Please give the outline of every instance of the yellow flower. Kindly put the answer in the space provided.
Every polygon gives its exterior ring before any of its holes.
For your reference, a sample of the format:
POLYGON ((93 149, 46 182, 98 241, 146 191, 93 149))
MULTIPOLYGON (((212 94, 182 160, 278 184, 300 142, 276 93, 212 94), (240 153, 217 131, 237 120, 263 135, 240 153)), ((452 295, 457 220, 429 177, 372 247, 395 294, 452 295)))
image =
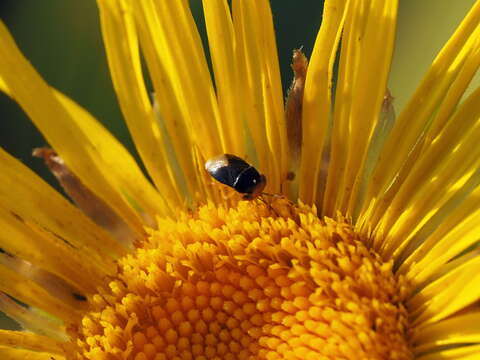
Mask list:
POLYGON ((431 66, 417 90, 395 121, 386 85, 393 50, 398 2, 371 0, 356 1, 326 0, 323 19, 309 64, 299 51, 294 56, 295 79, 284 108, 271 15, 267 0, 233 0, 231 11, 226 0, 203 0, 213 74, 213 81, 187 1, 98 0, 103 36, 113 82, 123 115, 153 185, 148 181, 130 155, 86 110, 44 82, 20 53, 4 24, 0 22, 0 88, 23 108, 54 150, 37 149, 77 206, 73 205, 5 151, 0 151, 0 309, 18 321, 28 332, 0 330, 0 358, 5 359, 418 359, 475 359, 480 351, 480 259, 478 252, 480 177, 480 90, 461 98, 480 63, 480 0, 475 4, 431 66), (214 183, 203 167, 207 158, 228 152, 246 159, 266 175, 268 195, 246 202, 230 188, 214 183), (144 57, 155 92, 152 102, 145 87, 140 51, 144 57), (338 54, 338 73, 332 70, 338 54))

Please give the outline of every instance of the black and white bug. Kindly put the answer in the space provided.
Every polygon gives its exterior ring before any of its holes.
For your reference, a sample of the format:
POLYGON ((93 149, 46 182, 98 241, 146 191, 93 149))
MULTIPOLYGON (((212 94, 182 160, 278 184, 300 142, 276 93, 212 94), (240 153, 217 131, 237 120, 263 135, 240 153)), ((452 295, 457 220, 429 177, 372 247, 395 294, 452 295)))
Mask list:
POLYGON ((214 179, 232 188, 243 195, 243 198, 247 200, 252 200, 262 194, 262 192, 266 185, 266 177, 258 172, 255 168, 242 159, 234 155, 228 154, 223 154, 208 160, 205 164, 205 168, 214 179))

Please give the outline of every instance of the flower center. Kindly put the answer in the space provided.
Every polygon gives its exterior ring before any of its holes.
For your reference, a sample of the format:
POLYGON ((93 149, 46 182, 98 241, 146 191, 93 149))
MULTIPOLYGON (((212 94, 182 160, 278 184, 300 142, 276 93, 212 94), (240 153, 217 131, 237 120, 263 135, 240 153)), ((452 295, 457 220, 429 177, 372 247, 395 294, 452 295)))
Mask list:
POLYGON ((200 208, 197 214, 181 214, 178 220, 161 219, 157 230, 151 230, 150 238, 133 253, 119 260, 118 277, 91 299, 91 308, 79 325, 69 328, 78 358, 97 359, 317 359, 409 359, 413 357, 408 345, 407 311, 401 303, 407 286, 392 273, 392 264, 382 261, 343 220, 319 219, 312 208, 302 205, 298 207, 281 198, 268 206, 258 201, 240 202, 236 208, 226 209, 208 205, 200 208))

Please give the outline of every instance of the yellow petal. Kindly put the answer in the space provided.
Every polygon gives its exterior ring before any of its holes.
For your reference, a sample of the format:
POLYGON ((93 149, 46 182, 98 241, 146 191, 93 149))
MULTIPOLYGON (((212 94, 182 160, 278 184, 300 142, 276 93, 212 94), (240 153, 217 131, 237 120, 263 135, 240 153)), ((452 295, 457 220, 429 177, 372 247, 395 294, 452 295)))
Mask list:
POLYGON ((264 96, 270 105, 270 109, 267 113, 267 131, 274 131, 278 132, 278 144, 273 148, 274 158, 275 160, 279 159, 280 179, 282 186, 287 174, 287 166, 288 157, 287 153, 286 122, 284 115, 284 98, 282 90, 281 78, 278 60, 278 53, 276 44, 275 33, 270 5, 270 1, 265 0, 251 2, 256 6, 251 9, 251 16, 257 16, 257 24, 260 25, 258 34, 262 43, 263 52, 261 53, 263 62, 264 70, 267 78, 264 85, 264 96))
POLYGON ((232 4, 232 13, 236 39, 239 75, 242 80, 240 95, 244 104, 244 115, 254 142, 260 169, 266 174, 268 180, 267 185, 268 191, 280 193, 281 183, 285 180, 287 171, 286 132, 285 121, 283 111, 283 99, 280 85, 275 41, 273 34, 273 26, 268 3, 264 0, 260 1, 248 0, 234 0, 232 4))
POLYGON ((352 215, 356 202, 362 176, 362 170, 365 163, 369 144, 380 115, 381 107, 386 89, 386 85, 392 56, 396 25, 397 1, 350 1, 342 38, 342 47, 340 51, 340 66, 336 92, 333 119, 332 145, 330 165, 325 196, 324 213, 331 216, 340 211, 348 216, 352 215))
POLYGON ((322 153, 328 124, 330 117, 331 101, 332 69, 346 13, 347 1, 340 1, 330 0, 325 2, 322 23, 316 39, 306 76, 303 105, 303 120, 302 124, 303 150, 301 156, 300 181, 300 199, 307 203, 314 203, 317 198, 318 179, 320 171, 322 153))
MULTIPOLYGON (((395 98, 391 94, 388 88, 383 99, 379 118, 377 123, 369 145, 364 166, 359 176, 359 188, 355 206, 352 209, 352 218, 357 227, 359 226, 357 219, 365 199, 366 190, 369 184, 373 170, 382 152, 382 149, 395 122, 396 112, 395 114, 394 102, 395 98)), ((369 218, 364 212, 363 216, 368 219, 369 218)))
POLYGON ((165 141, 161 132, 145 87, 140 60, 137 36, 132 12, 124 1, 99 1, 100 17, 103 37, 113 84, 126 122, 137 149, 148 171, 157 187, 171 208, 179 207, 182 203, 185 195, 180 192, 166 151, 165 141))
POLYGON ((142 215, 155 214, 167 214, 164 202, 144 176, 130 154, 86 111, 65 96, 51 89, 40 77, 19 51, 4 24, 0 22, 0 76, 10 90, 11 95, 21 106, 44 135, 47 140, 65 161, 67 165, 81 180, 84 184, 109 205, 135 230, 140 234, 144 234, 142 215))
POLYGON ((0 329, 0 346, 7 346, 31 350, 41 352, 48 352, 54 354, 63 354, 63 350, 61 347, 59 342, 52 339, 48 337, 25 332, 19 331, 11 331, 0 329))
POLYGON ((41 309, 65 321, 72 322, 79 321, 82 313, 79 309, 68 306, 64 301, 53 296, 44 288, 38 285, 34 282, 5 267, 0 264, 0 290, 20 301, 31 306, 41 309))
POLYGON ((121 255, 126 251, 117 242, 47 184, 25 166, 2 150, 0 150, 0 201, 0 206, 11 214, 12 221, 10 222, 12 226, 18 226, 18 221, 23 222, 25 226, 39 229, 50 234, 60 242, 65 242, 76 249, 79 253, 83 253, 91 258, 86 269, 91 268, 91 272, 87 272, 84 276, 98 276, 101 271, 110 272, 114 269, 113 258, 121 255))
MULTIPOLYGON (((478 207, 478 199, 480 196, 480 187, 477 188, 461 205, 451 212, 449 216, 442 220, 437 229, 430 235, 420 245, 418 241, 412 241, 406 250, 413 251, 410 256, 404 260, 400 259, 402 262, 398 272, 403 274, 415 284, 421 284, 438 271, 439 268, 466 249, 478 242, 478 235, 480 232, 480 210, 478 207)), ((423 234, 420 232, 419 240, 421 240, 423 234)), ((417 240, 416 237, 412 240, 417 240)))
POLYGON ((480 345, 474 345, 470 346, 465 346, 457 348, 444 350, 425 355, 416 357, 416 359, 421 360, 440 360, 438 359, 447 360, 477 360, 480 352, 480 345))
POLYGON ((186 1, 156 1, 147 0, 142 2, 133 1, 134 11, 138 17, 137 22, 142 23, 140 30, 146 41, 142 41, 142 46, 149 47, 145 52, 155 55, 156 64, 151 60, 148 67, 158 66, 157 72, 163 76, 162 81, 166 81, 170 87, 171 93, 158 93, 158 97, 174 97, 182 116, 178 121, 184 121, 190 134, 200 150, 203 156, 207 159, 222 152, 224 142, 221 122, 218 115, 218 107, 209 72, 199 36, 186 1))
MULTIPOLYGON (((431 120, 447 95, 448 91, 457 78, 464 76, 462 69, 466 63, 466 59, 474 54, 471 50, 477 46, 478 30, 478 24, 480 20, 480 2, 477 1, 435 60, 426 76, 405 108, 397 119, 390 135, 382 151, 382 155, 372 175, 361 216, 358 223, 368 226, 375 226, 378 220, 384 213, 405 177, 409 172, 422 150, 428 149, 428 142, 423 146, 431 120), (370 213, 370 208, 375 208, 374 213, 370 213), (369 219, 364 217, 368 213, 369 219)), ((445 114, 451 111, 451 105, 445 105, 445 114)), ((452 87, 452 101, 458 99, 452 87)), ((467 77, 457 81, 460 89, 460 85, 467 77)), ((435 126, 433 132, 438 130, 435 126)), ((437 123, 441 124, 442 120, 437 123)))
POLYGON ((220 114, 222 121, 225 140, 225 152, 233 154, 245 158, 247 154, 245 149, 246 145, 245 140, 245 120, 241 98, 239 94, 241 88, 239 82, 244 80, 239 77, 238 69, 237 46, 230 9, 226 0, 207 0, 202 2, 204 10, 206 27, 208 36, 209 46, 212 62, 220 114))
POLYGON ((477 89, 462 105, 416 162, 392 201, 379 223, 376 238, 377 247, 382 242, 382 253, 389 257, 393 252, 400 252, 405 245, 410 234, 423 225, 443 207, 458 192, 462 191, 463 187, 468 185, 470 177, 476 179, 477 185, 480 180, 480 174, 477 174, 477 170, 480 165, 480 149, 477 142, 480 137, 480 89, 477 89))
POLYGON ((10 91, 7 86, 7 85, 4 80, 3 80, 0 75, 0 91, 1 91, 7 94, 8 95, 10 95, 10 91))
POLYGON ((466 90, 477 71, 480 65, 480 27, 478 27, 473 35, 473 44, 471 48, 471 53, 466 58, 464 63, 459 72, 457 77, 453 81, 438 110, 430 128, 425 142, 428 144, 437 136, 455 110, 466 91, 466 90))
MULTIPOLYGON (((3 208, 3 203, 0 207, 0 226, 2 230, 0 237, 0 247, 8 253, 25 260, 36 266, 46 270, 56 275, 74 286, 79 292, 84 294, 94 292, 97 286, 101 285, 104 274, 101 269, 100 264, 97 257, 85 252, 81 252, 75 247, 69 246, 65 241, 53 236, 42 227, 38 226, 32 228, 33 224, 26 222, 10 209, 9 211, 3 208)), ((48 208, 44 212, 49 213, 48 208)))
POLYGON ((33 333, 51 338, 62 342, 66 340, 65 328, 62 320, 61 320, 43 312, 36 308, 32 307, 25 307, 4 293, 0 293, 0 311, 16 321, 22 328, 33 333))
POLYGON ((416 327, 421 326, 439 321, 459 311, 480 299, 480 287, 478 286, 480 279, 480 256, 475 256, 471 257, 465 256, 466 260, 451 269, 445 275, 434 280, 427 286, 421 290, 406 303, 412 315, 412 326, 416 327))
POLYGON ((205 60, 200 45, 196 43, 191 46, 180 46, 178 42, 186 41, 183 37, 187 36, 182 29, 178 29, 180 20, 180 11, 185 11, 184 17, 187 22, 191 14, 180 4, 174 3, 182 8, 174 10, 175 19, 169 19, 170 10, 156 8, 169 5, 161 1, 155 4, 151 1, 131 1, 141 41, 142 47, 155 91, 156 109, 162 129, 171 144, 172 149, 169 160, 178 164, 180 174, 179 178, 186 184, 190 199, 199 193, 204 194, 205 190, 200 184, 199 180, 205 173, 203 164, 206 159, 222 152, 221 135, 218 129, 216 99, 210 98, 214 95, 209 73, 206 80, 200 73, 205 66, 205 60), (195 157, 196 147, 204 156, 200 169, 196 166, 195 157), (202 84, 206 87, 202 90, 198 89, 202 84))
POLYGON ((474 312, 468 312, 464 314, 455 316, 446 320, 423 327, 417 331, 414 330, 411 339, 414 344, 414 352, 418 354, 433 350, 437 347, 454 344, 480 343, 480 311, 476 311, 474 312))
POLYGON ((44 352, 39 352, 17 349, 9 347, 5 347, 1 346, 0 349, 0 358, 3 360, 65 360, 65 357, 57 354, 44 352))

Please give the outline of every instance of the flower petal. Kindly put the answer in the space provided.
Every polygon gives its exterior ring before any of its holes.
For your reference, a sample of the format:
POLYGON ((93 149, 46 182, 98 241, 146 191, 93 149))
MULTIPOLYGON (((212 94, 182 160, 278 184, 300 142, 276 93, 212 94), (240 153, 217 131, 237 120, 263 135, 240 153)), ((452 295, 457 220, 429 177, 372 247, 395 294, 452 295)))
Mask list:
POLYGON ((123 113, 130 132, 141 157, 154 182, 169 205, 173 209, 181 205, 184 200, 185 195, 179 190, 166 149, 164 137, 160 129, 145 87, 141 66, 136 30, 131 9, 127 6, 125 1, 98 1, 103 37, 113 84, 123 113))
MULTIPOLYGON (((189 194, 189 200, 193 199, 198 194, 205 194, 205 187, 201 185, 201 179, 205 176, 204 163, 207 158, 222 153, 221 136, 219 132, 216 99, 212 98, 214 95, 209 73, 207 79, 198 72, 207 71, 203 52, 197 43, 190 46, 179 46, 179 42, 185 41, 185 29, 180 29, 179 11, 185 11, 184 17, 187 23, 192 15, 180 4, 174 3, 182 8, 173 11, 177 20, 167 18, 170 10, 156 8, 162 6, 167 6, 163 2, 141 1, 131 1, 140 37, 142 48, 155 91, 155 110, 163 132, 171 145, 170 161, 178 164, 179 174, 178 179, 185 183, 189 194), (196 154, 201 151, 203 158, 197 165, 196 154), (199 88, 205 85, 204 92, 199 88), (190 66, 193 62, 197 66, 190 66)), ((199 36, 192 33, 192 37, 199 36)))
POLYGON ((401 272, 415 284, 421 284, 438 271, 440 267, 470 247, 478 242, 478 235, 480 232, 480 210, 478 207, 478 200, 480 196, 480 186, 459 209, 453 213, 451 217, 447 218, 432 235, 427 238, 426 242, 419 246, 412 255, 403 263, 399 270, 400 274, 401 272))
POLYGON ((113 208, 134 229, 140 234, 144 234, 142 215, 157 214, 167 214, 165 203, 143 175, 132 157, 117 140, 112 137, 90 114, 64 95, 51 89, 40 77, 19 51, 4 24, 0 22, 0 76, 10 90, 11 95, 21 106, 74 173, 79 177, 84 184, 113 208))
POLYGON ((7 86, 7 85, 4 80, 0 77, 0 91, 1 91, 7 94, 8 95, 10 95, 10 91, 8 87, 7 86))
MULTIPOLYGON (((294 76, 285 101, 285 118, 287 130, 288 146, 288 155, 289 157, 287 178, 289 182, 290 199, 298 199, 298 195, 299 175, 298 177, 301 157, 302 141, 303 103, 305 80, 308 67, 308 60, 300 49, 295 49, 293 52, 291 68, 292 68, 294 76)), ((326 174, 326 171, 322 174, 326 174)))
POLYGON ((6 347, 0 346, 0 358, 4 360, 26 360, 24 359, 33 360, 65 360, 64 356, 53 353, 32 351, 20 349, 16 349, 11 347, 6 347))
POLYGON ((258 141, 260 137, 256 132, 259 124, 252 124, 245 112, 245 103, 242 96, 242 82, 247 80, 239 74, 260 71, 252 66, 262 67, 265 78, 263 85, 261 77, 262 72, 254 73, 250 80, 257 83, 250 86, 267 86, 269 91, 264 90, 262 96, 267 97, 263 99, 267 132, 271 134, 269 138, 279 138, 271 142, 273 156, 272 161, 279 159, 280 176, 285 177, 287 147, 286 130, 283 114, 283 103, 277 52, 270 8, 268 2, 261 0, 248 5, 242 4, 242 11, 235 5, 235 15, 248 17, 252 24, 247 28, 242 28, 243 20, 237 18, 235 28, 232 20, 228 4, 225 0, 203 1, 207 29, 220 109, 225 126, 227 150, 231 148, 234 154, 247 156, 243 134, 246 123, 250 124, 253 135, 258 141), (243 54, 241 41, 244 37, 237 31, 256 33, 260 46, 261 51, 257 55, 259 62, 251 65, 248 59, 242 58, 243 54), (240 69, 241 65, 248 67, 240 69))
MULTIPOLYGON (((114 269, 113 258, 121 255, 126 251, 123 247, 76 208, 25 166, 2 150, 0 150, 0 199, 0 207, 4 214, 10 213, 10 215, 2 220, 10 225, 12 230, 16 228, 17 241, 21 241, 23 236, 32 232, 21 233, 19 227, 24 226, 39 230, 40 235, 32 239, 53 237, 51 241, 46 241, 45 250, 49 248, 53 252, 45 256, 73 254, 86 262, 86 266, 80 268, 86 273, 78 278, 85 280, 84 285, 92 282, 90 277, 94 276, 98 277, 103 272, 109 273, 114 269), (68 252, 62 243, 72 247, 78 255, 74 254, 72 250, 68 252), (85 259, 87 254, 90 260, 85 259), (56 241, 61 245, 55 245, 56 241)), ((21 244, 17 243, 16 249, 21 251, 21 244)), ((31 251, 24 249, 25 254, 31 251)), ((73 259, 72 265, 77 262, 73 259)))
POLYGON ((272 128, 269 130, 278 132, 278 144, 273 150, 275 160, 279 159, 280 175, 279 173, 281 183, 286 180, 287 172, 287 150, 288 142, 286 136, 286 123, 284 115, 284 98, 282 88, 275 34, 272 15, 269 1, 265 0, 251 2, 257 7, 252 9, 252 16, 258 16, 259 31, 258 33, 261 37, 263 51, 262 54, 267 79, 265 84, 264 92, 264 96, 270 104, 269 106, 270 110, 267 114, 267 122, 266 126, 272 128))
POLYGON ((246 119, 253 139, 260 168, 266 175, 268 180, 267 189, 277 193, 281 191, 281 183, 286 179, 287 171, 287 156, 286 127, 284 115, 282 91, 279 81, 278 59, 273 31, 273 24, 268 2, 264 0, 233 0, 232 5, 232 13, 236 39, 239 74, 243 87, 240 91, 244 105, 244 115, 246 119))
MULTIPOLYGON (((168 92, 163 92, 156 95, 174 101, 181 113, 181 117, 194 141, 199 147, 203 156, 207 159, 222 152, 224 142, 221 122, 218 115, 217 103, 207 64, 196 27, 186 1, 156 1, 147 0, 142 2, 132 1, 134 9, 144 41, 142 41, 151 72, 155 66, 158 74, 163 76, 159 80, 166 82, 169 87, 168 92), (149 54, 156 57, 149 61, 149 54)), ((165 88, 156 86, 156 91, 165 88)), ((156 80, 153 76, 154 85, 156 80)))
POLYGON ((32 153, 33 156, 43 158, 47 167, 59 182, 65 192, 80 210, 97 224, 104 229, 125 247, 131 248, 133 244, 136 240, 133 233, 126 223, 108 206, 100 199, 91 192, 68 168, 55 151, 49 148, 35 148, 32 153))
POLYGON ((477 170, 480 165, 480 148, 477 141, 480 137, 480 88, 465 101, 438 135, 424 151, 415 164, 399 189, 378 225, 375 244, 378 249, 381 244, 382 252, 385 256, 400 252, 409 240, 409 236, 440 210, 457 192, 461 192, 464 186, 471 186, 468 181, 472 176, 475 186, 480 185, 480 175, 477 170))
POLYGON ((341 35, 346 13, 347 1, 327 0, 324 4, 323 20, 316 39, 306 76, 303 103, 303 118, 302 129, 303 147, 301 156, 299 196, 302 201, 308 203, 315 203, 317 198, 318 184, 322 156, 331 109, 332 68, 335 60, 338 43, 341 35))
POLYGON ((32 228, 33 224, 25 223, 23 219, 16 213, 11 210, 6 210, 0 205, 0 225, 2 229, 0 236, 0 248, 16 257, 26 260, 32 264, 50 272, 70 283, 82 293, 94 292, 96 287, 101 284, 104 273, 99 265, 102 263, 94 261, 91 255, 80 251, 76 248, 68 245, 66 242, 51 234, 39 227, 32 228))
POLYGON ((0 292, 0 311, 16 321, 23 329, 34 333, 38 335, 42 335, 62 342, 66 340, 67 338, 63 321, 48 314, 41 312, 36 308, 22 306, 16 301, 2 292, 0 292))
POLYGON ((81 309, 76 309, 65 304, 64 301, 53 296, 44 288, 32 281, 20 275, 16 272, 9 269, 2 265, 0 265, 0 291, 4 292, 14 298, 26 304, 43 310, 65 321, 71 322, 80 320, 82 313, 81 309))
POLYGON ((432 122, 432 124, 427 135, 426 142, 428 144, 438 135, 456 109, 466 91, 468 86, 480 67, 480 27, 478 27, 472 39, 474 43, 471 48, 471 52, 466 58, 464 63, 456 77, 449 88, 432 122))
POLYGON ((206 0, 202 2, 205 16, 205 20, 209 43, 209 49, 212 61, 218 102, 220 114, 222 121, 225 140, 225 152, 233 154, 245 158, 247 154, 245 149, 246 145, 245 140, 245 118, 243 114, 243 104, 239 95, 241 78, 239 76, 238 70, 237 47, 231 14, 229 6, 226 0, 206 0))
POLYGON ((444 350, 417 357, 415 358, 418 360, 440 360, 438 359, 447 360, 477 360, 480 352, 480 345, 473 345, 471 346, 465 346, 457 348, 444 350))
POLYGON ((418 354, 428 352, 435 350, 435 348, 453 344, 457 344, 480 343, 480 311, 468 312, 422 328, 418 331, 414 330, 411 338, 414 345, 414 352, 418 354))
POLYGON ((446 270, 445 274, 432 282, 412 297, 407 303, 409 309, 412 317, 412 327, 418 327, 436 322, 442 320, 474 303, 480 299, 480 288, 478 285, 480 281, 480 256, 465 256, 465 261, 460 259, 446 270))
POLYGON ((379 219, 385 212, 390 203, 421 152, 429 148, 430 143, 425 142, 425 139, 432 139, 442 127, 445 120, 445 115, 451 112, 455 102, 459 100, 457 92, 464 87, 465 83, 472 73, 471 69, 462 70, 466 63, 468 67, 475 66, 476 60, 466 60, 473 56, 478 56, 474 50, 478 45, 478 39, 480 16, 480 1, 476 3, 439 54, 432 65, 428 73, 410 101, 397 119, 394 127, 382 151, 382 155, 372 175, 359 222, 359 226, 375 227, 379 219), (429 129, 433 118, 446 98, 447 99, 436 125, 429 129))
POLYGON ((7 346, 25 349, 42 352, 49 352, 49 353, 62 355, 64 353, 59 342, 52 339, 48 337, 25 332, 21 331, 11 331, 0 329, 0 346, 7 346))
POLYGON ((362 177, 362 170, 365 165, 369 145, 379 119, 392 57, 396 25, 397 1, 350 1, 342 38, 342 47, 340 51, 340 66, 335 98, 331 155, 323 213, 332 216, 339 211, 350 217, 354 210, 362 177))

